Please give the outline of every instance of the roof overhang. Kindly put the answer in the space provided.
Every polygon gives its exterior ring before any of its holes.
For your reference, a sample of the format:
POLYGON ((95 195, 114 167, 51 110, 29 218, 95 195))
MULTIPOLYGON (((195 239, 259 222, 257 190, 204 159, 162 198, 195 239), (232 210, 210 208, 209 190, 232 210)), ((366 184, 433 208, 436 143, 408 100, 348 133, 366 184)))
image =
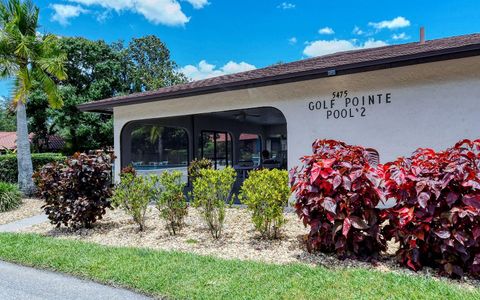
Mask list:
POLYGON ((116 98, 82 104, 77 106, 79 110, 86 112, 94 112, 112 114, 114 107, 152 102, 215 93, 287 83, 328 77, 332 76, 329 71, 335 70, 335 76, 339 76, 384 69, 402 67, 412 65, 477 56, 480 56, 480 44, 473 44, 465 46, 456 47, 389 58, 374 60, 358 63, 338 65, 333 68, 323 68, 265 77, 213 85, 195 87, 187 89, 161 93, 130 95, 128 97, 115 99, 116 98))

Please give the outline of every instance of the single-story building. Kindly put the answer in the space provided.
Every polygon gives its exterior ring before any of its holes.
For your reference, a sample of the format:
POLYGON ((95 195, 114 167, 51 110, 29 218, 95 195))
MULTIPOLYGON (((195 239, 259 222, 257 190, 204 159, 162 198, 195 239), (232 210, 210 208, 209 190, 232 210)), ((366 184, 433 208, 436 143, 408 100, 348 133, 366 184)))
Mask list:
POLYGON ((141 93, 126 95, 80 105, 82 111, 108 113, 114 116, 114 146, 117 157, 115 168, 117 173, 125 166, 131 164, 140 171, 157 172, 168 169, 185 170, 191 160, 200 156, 212 159, 217 168, 228 165, 237 169, 240 176, 263 163, 269 167, 290 168, 299 164, 299 157, 311 153, 311 143, 318 138, 335 139, 376 149, 379 153, 381 162, 392 160, 399 156, 408 155, 418 147, 430 147, 441 150, 464 138, 474 139, 480 137, 480 33, 447 38, 344 52, 287 63, 235 74, 216 77, 141 93))
MULTIPOLYGON (((17 145, 16 147, 17 136, 17 132, 0 132, 0 154, 9 152, 16 151, 17 145)), ((43 150, 47 151, 56 152, 63 150, 65 146, 65 142, 62 137, 55 135, 49 135, 46 145, 42 139, 39 142, 43 150)), ((35 138, 35 134, 30 132, 29 137, 30 143, 35 138)))

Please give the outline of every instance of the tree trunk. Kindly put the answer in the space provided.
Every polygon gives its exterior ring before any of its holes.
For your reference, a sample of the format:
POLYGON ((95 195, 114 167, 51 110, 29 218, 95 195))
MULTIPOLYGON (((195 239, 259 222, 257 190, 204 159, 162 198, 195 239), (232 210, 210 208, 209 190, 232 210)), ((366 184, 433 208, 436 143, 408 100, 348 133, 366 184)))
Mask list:
POLYGON ((35 189, 32 177, 33 173, 33 168, 31 155, 29 138, 28 133, 28 122, 26 114, 26 109, 25 104, 21 101, 19 101, 16 108, 17 108, 16 114, 17 120, 17 139, 16 143, 17 147, 17 154, 18 176, 18 184, 20 189, 26 196, 30 196, 34 193, 35 189))

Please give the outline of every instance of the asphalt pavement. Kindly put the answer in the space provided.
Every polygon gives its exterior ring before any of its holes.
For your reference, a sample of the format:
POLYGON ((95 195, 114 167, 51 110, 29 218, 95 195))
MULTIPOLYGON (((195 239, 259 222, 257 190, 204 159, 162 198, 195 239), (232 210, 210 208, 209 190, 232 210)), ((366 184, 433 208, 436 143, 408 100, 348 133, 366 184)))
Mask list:
POLYGON ((150 298, 124 289, 107 286, 100 284, 66 275, 48 271, 39 270, 0 261, 0 299, 5 300, 47 300, 67 300, 71 299, 80 300, 92 300, 96 299, 121 300, 125 299, 134 300, 145 300, 150 298))

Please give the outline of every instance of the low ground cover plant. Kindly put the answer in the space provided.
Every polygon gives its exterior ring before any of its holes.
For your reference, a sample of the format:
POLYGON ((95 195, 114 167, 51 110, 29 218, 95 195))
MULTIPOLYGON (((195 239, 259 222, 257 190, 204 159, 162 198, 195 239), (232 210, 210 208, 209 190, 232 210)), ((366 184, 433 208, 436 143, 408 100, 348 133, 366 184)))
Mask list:
POLYGON ((295 207, 298 215, 306 226, 310 226, 310 232, 306 241, 308 250, 336 253, 340 258, 353 257, 370 260, 376 259, 380 252, 386 250, 386 240, 382 234, 380 226, 382 220, 379 209, 375 207, 384 199, 381 187, 381 179, 374 168, 368 164, 368 153, 361 147, 348 145, 344 143, 332 140, 317 140, 312 144, 313 154, 302 157, 303 167, 299 169, 295 167, 291 172, 291 185, 296 198, 295 207))
POLYGON ((288 171, 275 169, 271 170, 265 169, 263 170, 253 171, 249 173, 249 177, 243 182, 239 197, 242 203, 246 204, 252 215, 252 220, 256 230, 260 232, 262 236, 269 239, 278 238, 281 227, 285 224, 286 220, 284 214, 284 209, 287 205, 290 194, 290 189, 288 183, 288 171))
POLYGON ((160 213, 160 217, 165 220, 167 229, 171 235, 175 235, 180 231, 184 224, 184 219, 188 213, 188 207, 185 195, 184 194, 184 190, 186 183, 182 182, 182 172, 178 171, 170 172, 167 171, 162 173, 159 180, 161 185, 161 193, 157 201, 156 205, 160 213))
POLYGON ((56 162, 48 164, 33 175, 38 189, 39 196, 46 201, 43 207, 51 222, 58 227, 62 225, 75 228, 80 227, 91 228, 93 224, 105 214, 107 208, 111 208, 110 199, 112 192, 112 176, 111 172, 113 156, 102 151, 98 151, 94 154, 90 155, 83 153, 77 153, 67 159, 63 162, 56 162))
POLYGON ((232 188, 236 178, 236 171, 231 167, 227 167, 221 170, 207 169, 201 169, 199 175, 193 183, 193 205, 200 210, 201 214, 205 221, 213 237, 217 239, 221 236, 222 231, 225 218, 225 208, 232 198, 232 188))
POLYGON ((400 247, 397 253, 399 262, 411 269, 417 270, 426 265, 439 268, 441 273, 456 277, 460 277, 467 272, 474 276, 480 276, 480 140, 473 141, 465 140, 458 143, 453 147, 441 152, 436 152, 431 149, 418 149, 410 158, 400 158, 383 166, 388 196, 397 199, 397 205, 389 211, 389 226, 385 227, 385 233, 400 242, 400 247))
POLYGON ((113 193, 112 204, 114 207, 123 209, 126 213, 130 215, 135 223, 138 224, 140 231, 144 231, 146 218, 145 216, 150 202, 155 201, 159 196, 161 191, 159 184, 160 180, 157 175, 152 175, 138 176, 133 172, 126 172, 121 174, 120 178, 120 183, 116 185, 113 193))
POLYGON ((16 184, 5 182, 0 182, 0 212, 4 212, 12 210, 17 208, 20 206, 22 199, 22 194, 16 184))

